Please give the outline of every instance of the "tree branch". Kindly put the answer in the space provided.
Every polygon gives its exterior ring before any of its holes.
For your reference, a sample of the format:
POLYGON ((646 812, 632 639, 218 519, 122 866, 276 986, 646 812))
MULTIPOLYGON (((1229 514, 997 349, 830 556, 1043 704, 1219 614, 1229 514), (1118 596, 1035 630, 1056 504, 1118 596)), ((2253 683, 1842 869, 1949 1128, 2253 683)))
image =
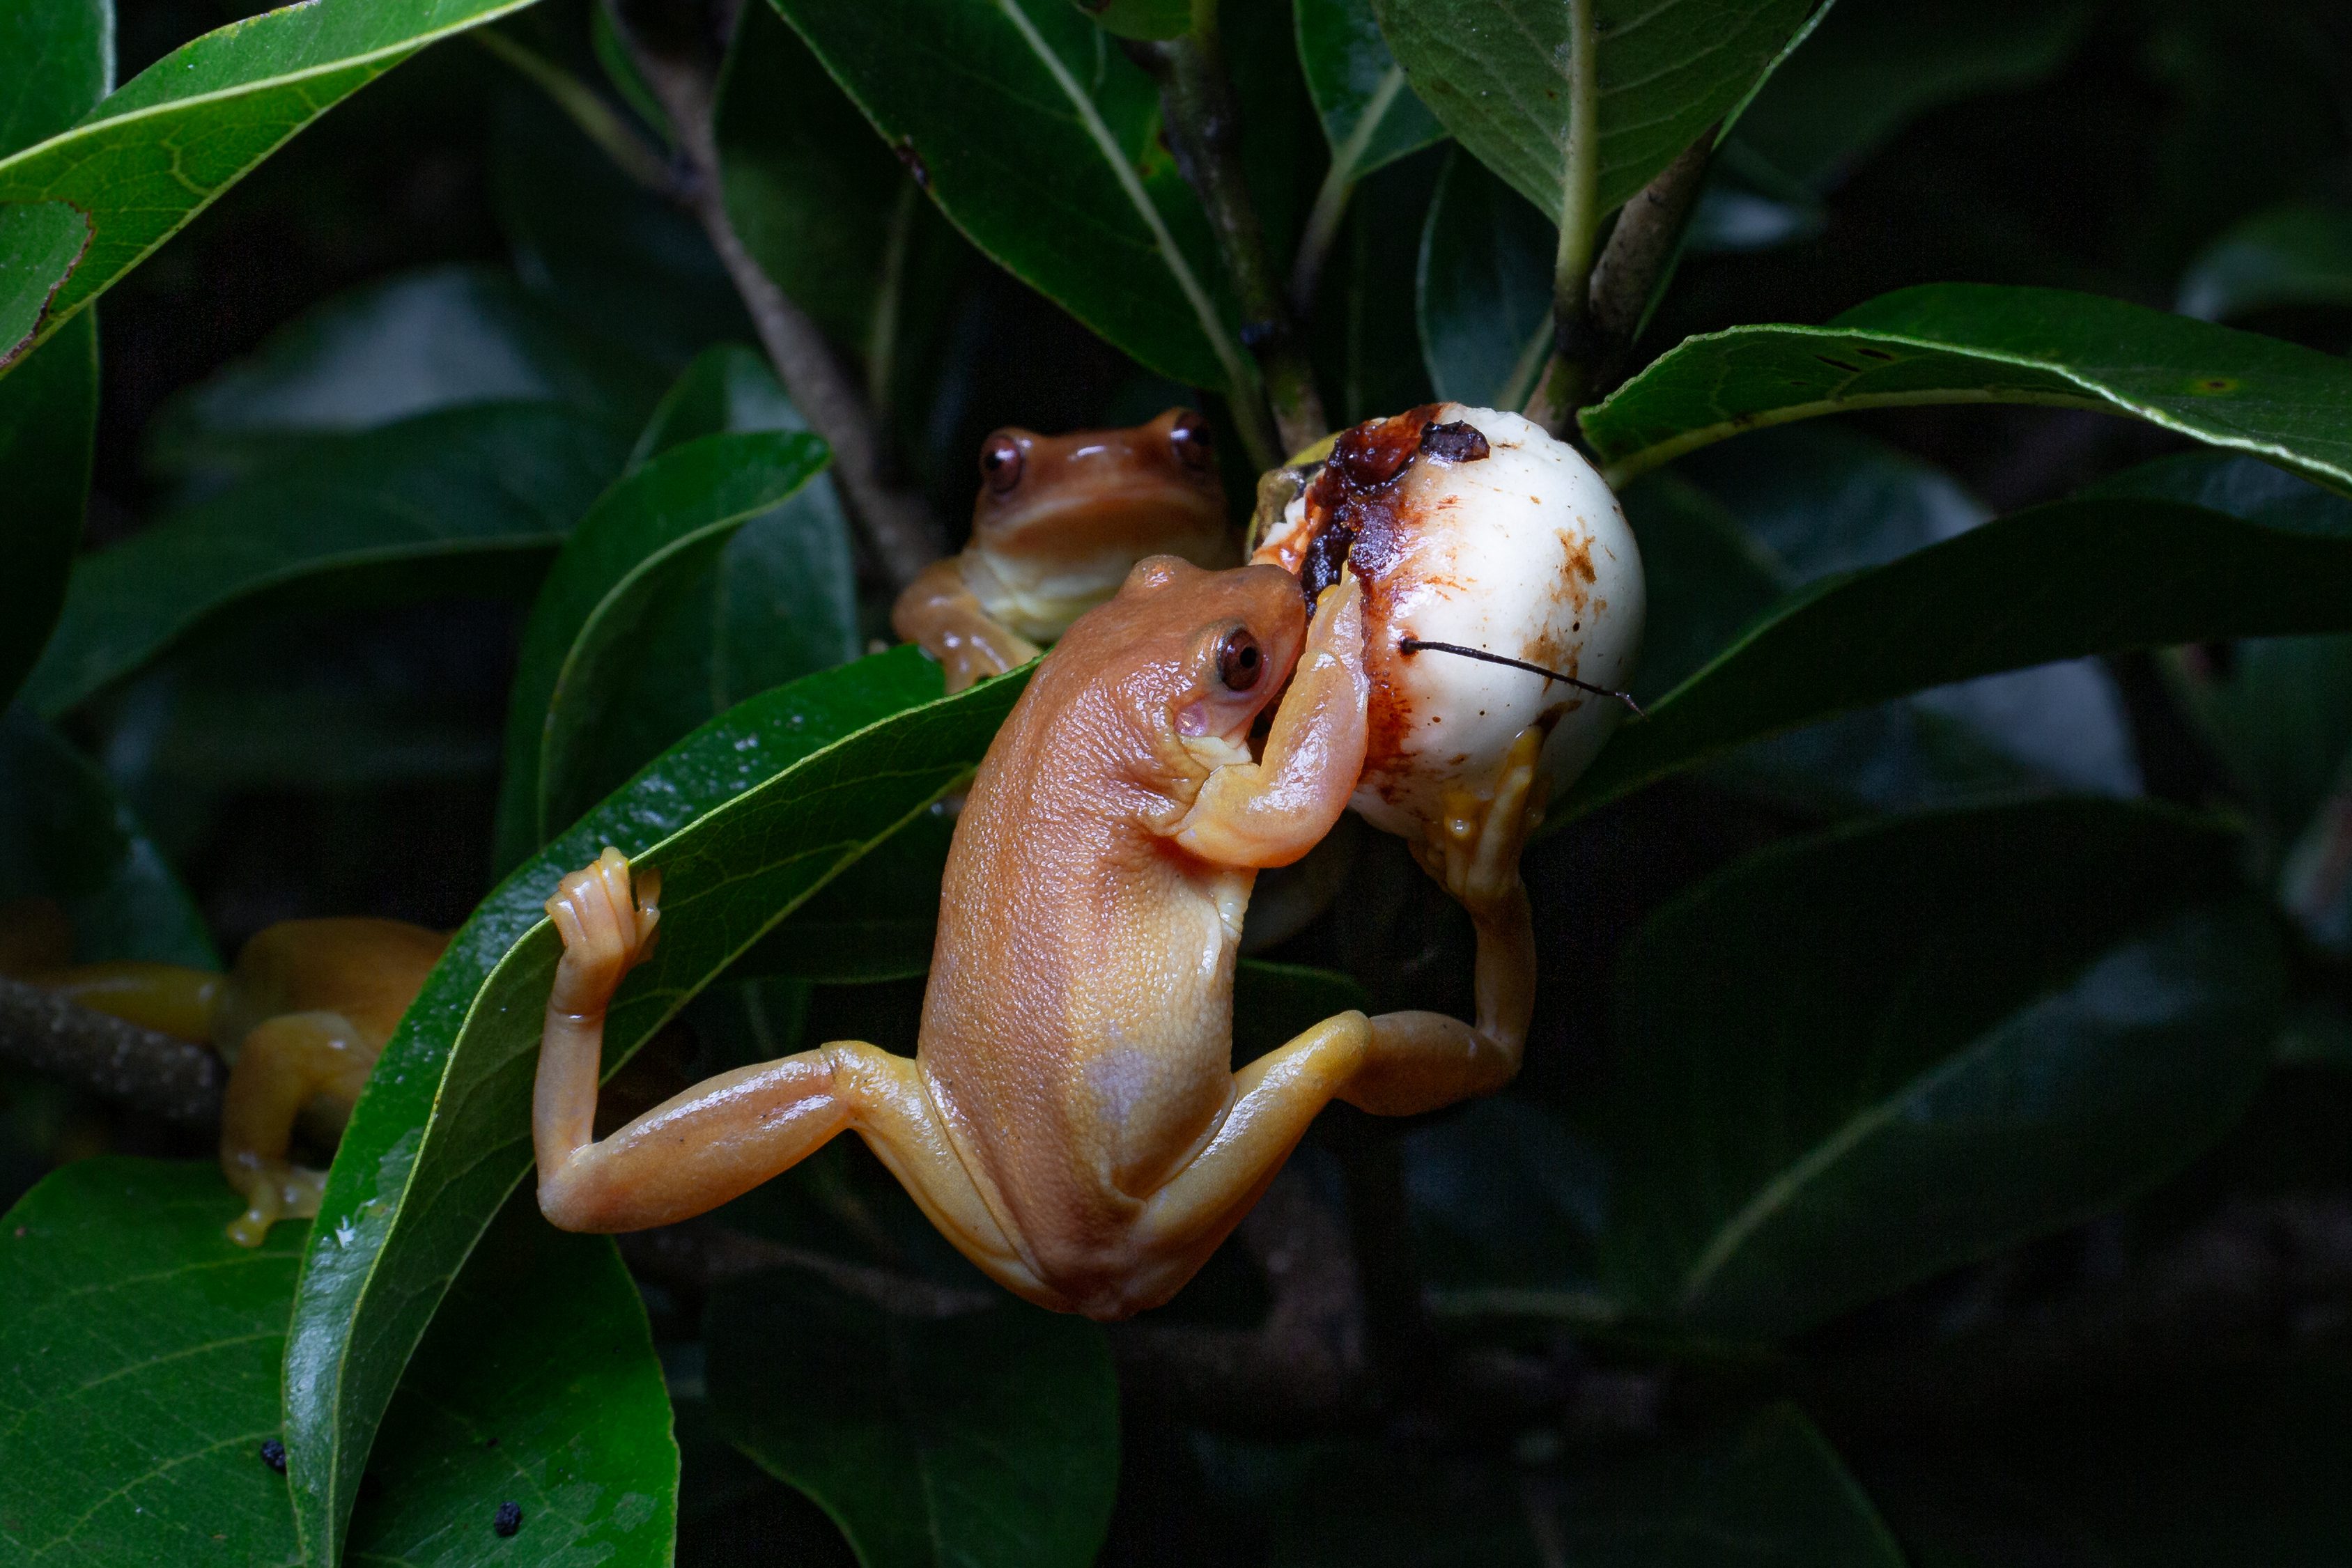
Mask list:
POLYGON ((1598 400, 1622 382, 1644 315, 1659 282, 1675 257, 1683 231, 1700 193, 1719 130, 1713 124, 1626 204, 1591 275, 1588 310, 1596 339, 1588 400, 1598 400))
MULTIPOLYGON (((1280 444, 1275 461, 1314 442, 1328 432, 1319 392, 1281 280, 1268 255, 1261 223, 1240 164, 1239 111, 1220 50, 1213 0, 1195 0, 1193 32, 1160 45, 1137 45, 1132 52, 1160 82, 1164 123, 1180 169, 1200 200, 1245 317, 1242 338, 1259 365, 1280 444)), ((1236 407, 1234 415, 1247 427, 1255 411, 1236 407)))
POLYGON ((833 471, 893 584, 903 587, 945 550, 945 531, 920 497, 885 479, 880 426, 853 379, 843 369, 814 321, 770 278, 745 247, 727 210, 714 123, 714 69, 692 50, 677 57, 656 48, 614 9, 614 25, 648 87, 663 108, 690 174, 680 199, 697 218, 738 291, 785 390, 810 425, 832 447, 833 471))
POLYGON ((210 1049, 89 1010, 49 990, 15 979, 0 978, 0 1058, 177 1124, 205 1129, 217 1126, 226 1068, 210 1049))

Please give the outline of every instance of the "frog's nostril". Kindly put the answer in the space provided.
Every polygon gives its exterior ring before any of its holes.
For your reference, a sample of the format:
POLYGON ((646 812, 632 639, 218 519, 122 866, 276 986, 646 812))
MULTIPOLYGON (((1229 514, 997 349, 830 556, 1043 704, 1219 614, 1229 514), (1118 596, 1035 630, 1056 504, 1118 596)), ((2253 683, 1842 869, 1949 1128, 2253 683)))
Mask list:
POLYGON ((1188 411, 1178 417, 1171 430, 1171 441, 1176 455, 1184 466, 1198 471, 1207 470, 1213 463, 1213 442, 1210 428, 1200 416, 1188 411))
POLYGON ((984 440, 980 455, 980 467, 984 485, 993 495, 1003 496, 1018 486, 1024 465, 1024 455, 1018 443, 1008 433, 997 432, 984 440))

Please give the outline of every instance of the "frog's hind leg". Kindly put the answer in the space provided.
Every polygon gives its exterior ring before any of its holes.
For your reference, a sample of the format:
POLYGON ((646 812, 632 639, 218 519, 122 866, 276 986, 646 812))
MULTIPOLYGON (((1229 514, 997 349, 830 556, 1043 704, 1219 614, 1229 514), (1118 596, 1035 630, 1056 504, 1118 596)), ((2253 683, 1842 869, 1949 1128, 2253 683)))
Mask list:
POLYGON ((292 1165, 288 1156, 296 1124, 307 1105, 321 1099, 344 1117, 362 1089, 381 1051, 339 1013, 317 1011, 280 1015, 257 1025, 245 1038, 224 1094, 219 1159, 227 1183, 247 1201, 247 1211, 228 1227, 229 1239, 247 1248, 259 1245, 276 1219, 308 1217, 317 1214, 325 1172, 292 1165))
POLYGON ((638 879, 643 902, 632 899, 626 860, 609 848, 596 863, 566 878, 549 908, 567 946, 551 993, 534 1097, 534 1133, 541 1212, 561 1228, 597 1232, 627 1231, 674 1223, 710 1210, 788 1169, 845 1130, 861 1134, 942 1233, 992 1276, 1031 1299, 1043 1299, 1042 1287, 996 1221, 967 1172, 914 1062, 860 1041, 835 1041, 798 1054, 717 1074, 598 1140, 593 1138, 604 1012, 625 971, 642 957, 658 918, 652 873, 638 879))

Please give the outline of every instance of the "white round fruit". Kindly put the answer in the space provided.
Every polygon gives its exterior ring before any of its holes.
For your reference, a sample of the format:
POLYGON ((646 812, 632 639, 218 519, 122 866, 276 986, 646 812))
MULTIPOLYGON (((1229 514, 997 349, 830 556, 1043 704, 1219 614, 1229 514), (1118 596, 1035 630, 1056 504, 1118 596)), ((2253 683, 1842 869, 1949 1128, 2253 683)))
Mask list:
POLYGON ((1365 588, 1366 662, 1372 686, 1369 753, 1352 803, 1368 821, 1391 832, 1416 838, 1461 798, 1490 795, 1513 740, 1531 725, 1546 729, 1540 766, 1555 796, 1591 763, 1624 709, 1621 702, 1535 674, 1411 643, 1440 643, 1517 659, 1601 688, 1621 689, 1633 673, 1645 608, 1638 549, 1615 497, 1576 450, 1518 414, 1444 402, 1354 427, 1338 435, 1328 456, 1267 476, 1253 530, 1253 561, 1278 565, 1300 576, 1310 599, 1345 567, 1365 588))

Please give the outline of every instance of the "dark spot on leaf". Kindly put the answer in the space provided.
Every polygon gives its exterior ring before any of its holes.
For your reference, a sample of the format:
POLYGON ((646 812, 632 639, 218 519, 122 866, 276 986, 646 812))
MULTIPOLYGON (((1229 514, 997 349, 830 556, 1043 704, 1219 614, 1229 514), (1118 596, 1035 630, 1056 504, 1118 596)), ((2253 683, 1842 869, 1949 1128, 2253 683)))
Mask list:
POLYGON ((894 152, 908 171, 919 189, 928 192, 931 185, 927 165, 916 150, 910 138, 902 137, 893 146, 894 152))
POLYGON ((1860 367, 1826 355, 1814 355, 1817 361, 1846 373, 1851 374, 1860 374, 1860 367))
POLYGON ((1420 444, 1423 451, 1441 459, 1458 462, 1484 460, 1490 455, 1489 443, 1480 431, 1466 422, 1430 425, 1423 433, 1420 444))
POLYGON ((519 1531, 522 1518, 522 1511, 518 1501, 509 1500, 500 1503, 495 1514, 492 1525, 493 1532, 502 1538, 510 1538, 519 1531))
POLYGON ((1883 362, 1895 362, 1897 356, 1886 350, 1865 347, 1858 347, 1856 352, 1862 357, 1883 362))
POLYGON ((263 1440, 259 1447, 259 1457, 268 1468, 279 1474, 286 1474, 288 1468, 287 1451, 283 1443, 279 1438, 273 1437, 263 1440))
POLYGON ((2201 395, 2220 395, 2237 391, 2241 383, 2236 379, 2220 376, 2211 376, 2198 379, 2193 384, 2192 390, 2201 395))

